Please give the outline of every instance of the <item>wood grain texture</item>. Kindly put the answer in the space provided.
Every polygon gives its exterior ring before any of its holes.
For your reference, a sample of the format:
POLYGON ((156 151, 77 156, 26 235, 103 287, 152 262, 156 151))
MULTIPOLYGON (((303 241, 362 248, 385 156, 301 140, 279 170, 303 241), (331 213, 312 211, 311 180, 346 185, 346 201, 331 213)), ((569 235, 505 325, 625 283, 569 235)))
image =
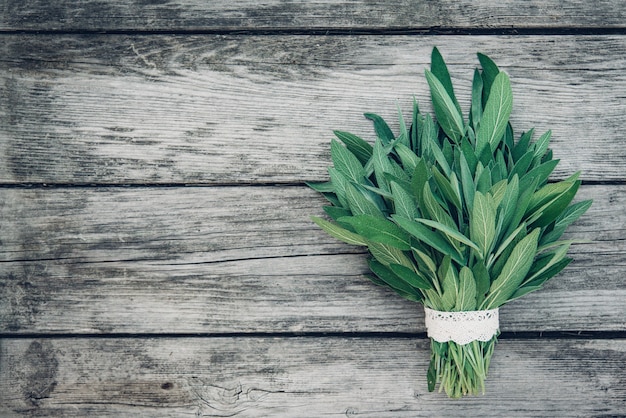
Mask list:
POLYGON ((472 29, 479 28, 518 28, 553 27, 568 28, 623 27, 626 16, 620 2, 604 0, 592 2, 578 0, 560 1, 555 0, 537 1, 504 0, 499 2, 462 0, 453 2, 435 1, 371 0, 347 1, 336 0, 324 1, 267 1, 239 0, 235 2, 191 0, 137 1, 110 0, 105 2, 96 0, 64 1, 49 2, 44 0, 33 1, 3 0, 4 9, 0 19, 0 29, 6 30, 235 30, 332 28, 339 29, 443 29, 453 27, 472 29))
MULTIPOLYGON (((151 333, 194 332, 207 333, 248 332, 424 332, 421 308, 367 281, 366 255, 357 247, 341 244, 321 231, 309 219, 309 215, 321 215, 324 200, 311 190, 301 187, 176 187, 168 188, 146 188, 0 189, 0 216, 2 272, 0 276, 0 331, 12 333, 151 333)), ((596 199, 588 214, 571 227, 567 237, 590 241, 574 245, 570 253, 576 261, 542 291, 523 298, 502 309, 503 331, 595 330, 626 331, 625 285, 626 186, 582 186, 578 199, 596 199)))
POLYGON ((0 409, 3 416, 190 416, 293 417, 350 416, 354 415, 370 417, 498 416, 617 416, 623 413, 626 400, 626 340, 502 340, 497 345, 486 387, 487 395, 451 401, 442 394, 427 392, 425 375, 428 365, 429 343, 423 339, 331 338, 255 338, 72 339, 1 340, 0 382, 3 398, 0 409))
POLYGON ((389 120, 396 131, 397 101, 408 114, 414 93, 425 111, 430 112, 429 95, 422 71, 429 65, 431 47, 438 44, 448 61, 462 108, 468 109, 472 70, 477 65, 474 51, 489 53, 511 76, 514 95, 512 122, 518 133, 536 126, 538 134, 552 128, 554 155, 562 160, 555 174, 559 179, 581 169, 583 180, 626 181, 626 129, 622 119, 626 111, 626 36, 457 36, 435 37, 387 36, 189 36, 71 35, 57 36, 13 35, 2 39, 0 70, 0 183, 105 183, 120 184, 191 183, 214 184, 291 183, 326 179, 329 162, 329 143, 333 129, 347 130, 373 141, 372 125, 361 116, 365 112, 377 112, 389 120))

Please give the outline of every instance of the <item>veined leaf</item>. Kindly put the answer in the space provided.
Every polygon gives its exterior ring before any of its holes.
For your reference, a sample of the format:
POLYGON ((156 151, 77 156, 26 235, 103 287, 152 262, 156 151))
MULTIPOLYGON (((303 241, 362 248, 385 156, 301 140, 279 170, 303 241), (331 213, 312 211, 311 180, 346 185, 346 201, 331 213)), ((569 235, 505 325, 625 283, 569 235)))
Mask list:
POLYGON ((531 140, 534 133, 534 128, 522 134, 519 140, 512 150, 513 158, 516 163, 523 155, 529 152, 529 145, 531 140))
MULTIPOLYGON (((461 199, 460 195, 457 195, 458 183, 456 188, 452 185, 451 181, 442 174, 441 174, 437 168, 433 167, 432 172, 434 178, 436 183, 440 190, 443 196, 458 209, 461 210, 461 199)), ((456 181, 457 181, 456 177, 452 171, 451 176, 456 181)))
POLYGON ((481 258, 485 260, 490 251, 495 238, 496 218, 495 209, 489 199, 480 192, 475 192, 472 215, 470 218, 470 239, 481 249, 478 253, 481 258))
POLYGON ((560 160, 550 160, 550 161, 543 163, 527 172, 526 174, 520 177, 520 190, 526 190, 532 183, 536 181, 535 187, 543 186, 547 181, 549 176, 557 165, 560 160))
POLYGON ((540 229, 537 228, 524 238, 516 245, 504 266, 500 274, 490 287, 489 293, 483 304, 483 309, 492 309, 500 306, 510 298, 520 285, 531 267, 536 253, 540 229))
POLYGON ((380 208, 374 201, 373 197, 366 197, 366 193, 372 193, 363 189, 363 192, 357 189, 362 189, 360 186, 354 183, 346 183, 346 197, 352 214, 357 215, 369 215, 381 218, 385 217, 380 208))
POLYGON ((400 135, 399 135, 397 144, 401 144, 407 146, 407 148, 410 144, 409 132, 408 132, 406 124, 399 104, 397 105, 398 111, 398 115, 400 130, 400 135))
POLYGON ((515 209, 518 201, 519 193, 519 185, 518 176, 514 175, 509 181, 499 206, 497 231, 498 239, 502 236, 501 232, 507 229, 515 212, 515 209))
POLYGON ((421 209, 426 211, 430 218, 440 223, 448 226, 452 228, 455 227, 455 224, 449 213, 439 205, 432 192, 428 183, 426 183, 424 187, 423 196, 424 208, 421 209))
POLYGON ((368 262, 371 271, 382 280, 385 284, 398 293, 410 300, 417 301, 421 299, 420 293, 394 274, 387 266, 371 258, 368 262))
POLYGON ((592 204, 592 200, 585 200, 569 206, 563 212, 556 220, 553 229, 542 237, 541 244, 549 243, 558 240, 564 232, 568 226, 574 222, 587 211, 592 204))
POLYGON ((335 136, 339 139, 345 144, 349 151, 356 156, 362 165, 365 165, 371 157, 373 149, 372 145, 367 142, 361 138, 353 134, 346 132, 336 130, 332 132, 334 132, 335 136))
POLYGON ((500 72, 495 78, 486 104, 481 119, 480 127, 476 133, 477 146, 476 144, 477 155, 480 154, 486 146, 490 146, 491 152, 495 151, 505 131, 512 108, 512 92, 508 76, 504 72, 500 72))
POLYGON ((548 131, 542 135, 537 141, 534 145, 534 157, 537 158, 541 158, 546 152, 548 148, 550 139, 552 132, 548 131))
POLYGON ((465 266, 463 266, 460 271, 459 276, 459 291, 457 297, 456 304, 454 308, 455 311, 470 311, 476 309, 476 282, 472 270, 465 266))
POLYGON ((480 252, 480 248, 468 238, 463 235, 457 231, 447 226, 435 221, 420 218, 416 218, 415 221, 425 224, 425 225, 438 230, 442 232, 452 240, 459 242, 468 246, 480 252))
POLYGON ((430 175, 429 171, 424 159, 421 159, 417 165, 414 171, 411 181, 411 190, 416 199, 417 202, 420 207, 424 207, 424 201, 423 197, 424 187, 427 182, 428 182, 430 175))
POLYGON ((470 169, 465 157, 464 153, 461 153, 459 159, 460 163, 461 181, 463 193, 465 201, 467 208, 468 215, 472 213, 475 191, 475 186, 470 169))
POLYGON ((420 160, 420 158, 409 148, 403 144, 399 143, 395 145, 395 150, 399 157, 402 163, 403 167, 406 173, 412 174, 420 160))
POLYGON ((323 209, 327 214, 328 215, 335 221, 341 217, 347 216, 351 216, 353 214, 348 210, 340 207, 332 206, 324 206, 323 209))
POLYGON ((496 77, 500 71, 496 64, 487 56, 483 54, 479 53, 477 55, 483 70, 482 74, 483 82, 483 105, 486 104, 490 95, 492 85, 496 77))
POLYGON ((345 208, 350 208, 346 197, 346 186, 349 182, 343 174, 333 167, 329 167, 328 172, 332 183, 334 187, 336 196, 341 206, 345 208))
POLYGON ((399 264, 390 264, 389 267, 393 273, 403 280, 411 286, 415 288, 423 289, 425 290, 432 289, 432 286, 427 279, 423 277, 418 273, 417 274, 414 270, 399 264))
POLYGON ((349 231, 343 228, 336 224, 327 221, 321 218, 317 217, 310 217, 314 222, 327 233, 333 237, 348 244, 362 246, 367 246, 367 243, 365 239, 359 235, 349 231))
POLYGON ((477 130, 482 116, 483 108, 482 102, 483 84, 483 80, 478 69, 475 69, 473 78, 472 87, 472 92, 471 107, 470 112, 472 125, 475 131, 477 130))
POLYGON ((442 84, 432 72, 426 69, 426 78, 430 88, 433 106, 439 124, 449 138, 458 143, 464 132, 464 124, 462 116, 442 84))
POLYGON ((363 167, 356 156, 350 152, 347 148, 341 145, 334 138, 331 142, 331 157, 336 169, 349 179, 357 183, 361 183, 363 181, 364 173, 363 167))
POLYGON ((371 113, 366 113, 363 115, 374 123, 374 127, 377 137, 386 145, 393 141, 395 137, 388 125, 383 118, 378 115, 371 113))
POLYGON ((442 282, 443 294, 441 300, 444 306, 444 310, 449 311, 453 310, 457 302, 459 295, 459 281, 458 276, 453 266, 448 262, 447 268, 443 269, 444 271, 440 274, 444 277, 441 278, 442 282))
POLYGON ((478 260, 473 266, 472 269, 473 275, 475 279, 476 285, 476 306, 480 306, 480 304, 484 301, 486 294, 489 290, 491 283, 491 279, 489 273, 487 269, 482 261, 478 260))
POLYGON ((392 181, 390 184, 393 195, 394 203, 394 212, 401 216, 411 219, 418 217, 419 215, 415 200, 407 191, 396 182, 392 181))
POLYGON ((372 241, 368 241, 367 245, 370 252, 378 261, 386 266, 393 264, 399 264, 412 269, 413 264, 409 258, 399 249, 392 246, 372 241))
POLYGON ((449 96, 460 114, 461 113, 461 109, 456 99, 454 92, 453 85, 451 80, 450 75, 444 60, 438 49, 434 47, 431 54, 431 71, 434 76, 440 81, 449 96))
POLYGON ((533 282, 535 280, 539 277, 546 271, 558 263, 565 258, 567 252, 570 246, 570 242, 566 242, 557 249, 557 250, 552 253, 551 252, 552 256, 546 264, 537 271, 525 279, 522 285, 533 282))
POLYGON ((402 217, 397 215, 392 215, 393 220, 404 230, 420 241, 433 248, 442 254, 450 255, 452 259, 460 264, 464 264, 463 256, 445 239, 438 233, 429 229, 429 228, 422 224, 402 217))
POLYGON ((318 192, 323 193, 334 193, 335 189, 332 183, 333 182, 324 182, 314 183, 306 182, 306 185, 312 189, 318 192))
POLYGON ((411 248, 408 235, 405 231, 389 220, 375 216, 363 214, 350 217, 340 218, 338 221, 352 226, 358 234, 364 237, 368 240, 391 246, 403 250, 410 250, 411 248))

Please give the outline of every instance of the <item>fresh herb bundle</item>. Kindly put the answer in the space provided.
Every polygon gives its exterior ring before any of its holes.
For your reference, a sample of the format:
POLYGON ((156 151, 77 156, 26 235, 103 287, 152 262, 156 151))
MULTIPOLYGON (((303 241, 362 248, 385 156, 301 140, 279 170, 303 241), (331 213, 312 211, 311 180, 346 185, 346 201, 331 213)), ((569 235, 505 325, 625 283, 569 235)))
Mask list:
MULTIPOLYGON (((421 113, 415 100, 410 128, 399 111, 399 136, 395 135, 379 115, 365 114, 373 123, 377 138, 373 145, 353 134, 341 131, 334 132, 338 139, 331 142, 332 166, 329 170, 330 182, 309 185, 324 195, 332 204, 323 208, 332 221, 316 217, 312 218, 324 231, 343 242, 368 248, 372 282, 390 288, 402 296, 437 311, 454 312, 493 309, 536 290, 566 267, 571 260, 566 253, 572 241, 560 240, 564 230, 590 207, 591 201, 571 203, 580 185, 579 172, 560 182, 547 182, 558 162, 548 147, 551 133, 547 132, 534 141, 532 128, 516 141, 509 119, 512 108, 512 92, 508 76, 486 55, 477 54, 483 71, 474 70, 469 118, 464 120, 445 62, 436 47, 432 50, 431 67, 426 73, 436 119, 421 113)), ((467 344, 431 340, 431 359, 427 379, 430 392, 438 384, 451 397, 484 393, 484 384, 497 335, 487 341, 473 341, 467 344)))

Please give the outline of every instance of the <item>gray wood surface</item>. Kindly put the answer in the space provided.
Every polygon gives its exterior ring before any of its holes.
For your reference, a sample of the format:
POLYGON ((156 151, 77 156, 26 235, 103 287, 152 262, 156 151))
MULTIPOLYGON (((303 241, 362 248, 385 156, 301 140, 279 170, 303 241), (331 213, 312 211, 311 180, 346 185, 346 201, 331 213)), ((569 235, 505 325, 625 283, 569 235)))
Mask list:
POLYGON ((428 112, 430 99, 424 75, 433 45, 438 45, 448 61, 461 105, 467 112, 476 50, 490 54, 512 78, 514 101, 512 123, 518 134, 535 126, 538 135, 551 128, 555 155, 562 160, 554 176, 559 179, 581 169, 583 180, 618 181, 626 180, 626 129, 623 120, 626 110, 626 36, 448 36, 442 37, 386 36, 235 36, 13 35, 0 46, 0 121, 0 181, 4 183, 194 183, 211 184, 296 183, 326 179, 332 129, 347 130, 373 141, 371 123, 363 118, 363 112, 380 113, 397 129, 397 103, 410 115, 413 94, 428 112))
POLYGON ((625 416, 626 408, 626 141, 626 11, 622 1, 529 1, 279 0, 254 1, 0 0, 0 417, 63 416, 153 417, 158 416, 367 416, 371 417, 458 416, 625 416), (535 126, 538 134, 552 129, 554 154, 561 160, 553 180, 581 169, 583 182, 578 199, 594 198, 592 210, 571 228, 566 237, 587 240, 570 248, 574 262, 542 290, 501 308, 502 339, 496 348, 485 395, 454 401, 425 389, 429 350, 420 307, 366 281, 365 253, 322 234, 308 217, 322 214, 323 199, 303 183, 327 179, 332 129, 348 130, 373 142, 373 131, 363 112, 377 112, 398 128, 396 103, 409 115, 414 94, 424 111, 432 111, 424 73, 436 44, 447 60, 461 105, 467 112, 476 51, 488 54, 511 76, 514 98, 512 122, 518 134, 535 126))
POLYGON ((304 416, 427 417, 438 416, 542 416, 622 416, 626 389, 625 374, 617 372, 626 361, 626 340, 503 340, 499 342, 493 360, 485 395, 452 401, 443 399, 441 394, 427 392, 425 375, 428 364, 429 343, 424 339, 370 338, 305 338, 264 338, 54 339, 29 339, 4 341, 1 350, 0 369, 6 378, 0 380, 4 403, 0 404, 2 416, 126 416, 143 417, 166 416, 239 416, 244 417, 277 416, 287 417, 304 416))
POLYGON ((623 4, 618 1, 601 0, 592 2, 579 0, 560 1, 556 0, 539 1, 505 0, 496 2, 485 0, 460 0, 452 2, 385 0, 359 0, 355 1, 327 0, 298 1, 294 0, 276 0, 262 1, 248 0, 226 1, 172 0, 131 2, 122 0, 39 1, 3 0, 4 11, 0 18, 0 29, 9 30, 174 30, 237 30, 325 28, 354 29, 364 28, 388 30, 464 28, 471 29, 558 27, 624 28, 626 15, 623 4))
MULTIPOLYGON (((320 215, 324 200, 305 187, 260 187, 209 187, 0 190, 0 218, 4 221, 1 257, 5 274, 0 281, 0 300, 4 301, 0 316, 0 331, 15 333, 59 332, 63 333, 254 332, 361 332, 374 331, 424 332, 422 309, 367 281, 366 257, 358 247, 344 245, 323 233, 309 219, 310 214, 320 215)), ((626 296, 624 259, 626 224, 626 189, 622 186, 584 186, 578 197, 596 199, 591 211, 569 230, 567 237, 590 241, 572 246, 570 253, 576 261, 541 291, 513 303, 502 310, 503 331, 595 330, 626 331, 626 296)))

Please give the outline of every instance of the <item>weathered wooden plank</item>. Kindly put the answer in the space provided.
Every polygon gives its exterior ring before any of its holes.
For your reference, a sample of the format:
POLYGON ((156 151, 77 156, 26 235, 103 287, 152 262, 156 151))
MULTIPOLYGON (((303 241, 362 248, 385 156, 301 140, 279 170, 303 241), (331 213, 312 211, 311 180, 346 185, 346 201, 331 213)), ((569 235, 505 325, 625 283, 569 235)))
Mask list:
POLYGON ((0 30, 178 30, 222 30, 328 28, 348 29, 373 28, 392 28, 443 29, 451 27, 478 28, 588 27, 623 27, 626 17, 621 2, 607 0, 587 2, 581 0, 532 2, 516 0, 504 0, 499 2, 462 0, 453 2, 407 2, 399 0, 347 1, 336 0, 326 1, 266 1, 240 0, 236 2, 188 0, 184 1, 132 2, 117 0, 104 2, 94 0, 45 2, 35 1, 5 0, 0 22, 0 30))
MULTIPOLYGON (((181 188, 140 188, 0 189, 0 228, 2 232, 0 288, 0 331, 13 333, 202 332, 398 331, 424 332, 420 308, 367 281, 365 255, 356 247, 344 245, 323 233, 309 219, 310 214, 321 215, 324 202, 313 190, 297 187, 185 187, 181 188)), ((502 310, 503 331, 558 330, 626 330, 626 290, 623 279, 625 270, 626 186, 583 186, 579 197, 596 199, 589 213, 571 228, 570 237, 591 241, 573 246, 571 253, 576 261, 542 291, 525 297, 502 310)))
POLYGON ((425 376, 428 365, 429 343, 424 339, 361 338, 212 338, 143 339, 73 339, 1 340, 0 385, 3 396, 0 412, 4 416, 237 416, 245 417, 355 415, 372 417, 459 416, 617 416, 623 414, 626 400, 626 340, 503 340, 498 343, 487 382, 485 395, 452 401, 440 393, 427 393, 425 376))
POLYGON ((331 129, 349 130, 372 141, 371 124, 362 118, 362 112, 374 111, 393 121, 397 115, 395 100, 409 113, 414 93, 428 112, 429 95, 423 73, 435 43, 447 56, 463 109, 468 109, 472 69, 477 63, 473 51, 489 53, 512 77, 514 93, 513 125, 519 132, 535 126, 539 132, 552 128, 554 154, 562 160, 556 174, 561 178, 580 168, 586 180, 626 181, 626 129, 622 119, 626 111, 626 36, 534 36, 526 37, 464 36, 436 37, 382 36, 110 36, 15 36, 4 37, 0 50, 0 181, 6 183, 288 183, 326 179, 331 129))

